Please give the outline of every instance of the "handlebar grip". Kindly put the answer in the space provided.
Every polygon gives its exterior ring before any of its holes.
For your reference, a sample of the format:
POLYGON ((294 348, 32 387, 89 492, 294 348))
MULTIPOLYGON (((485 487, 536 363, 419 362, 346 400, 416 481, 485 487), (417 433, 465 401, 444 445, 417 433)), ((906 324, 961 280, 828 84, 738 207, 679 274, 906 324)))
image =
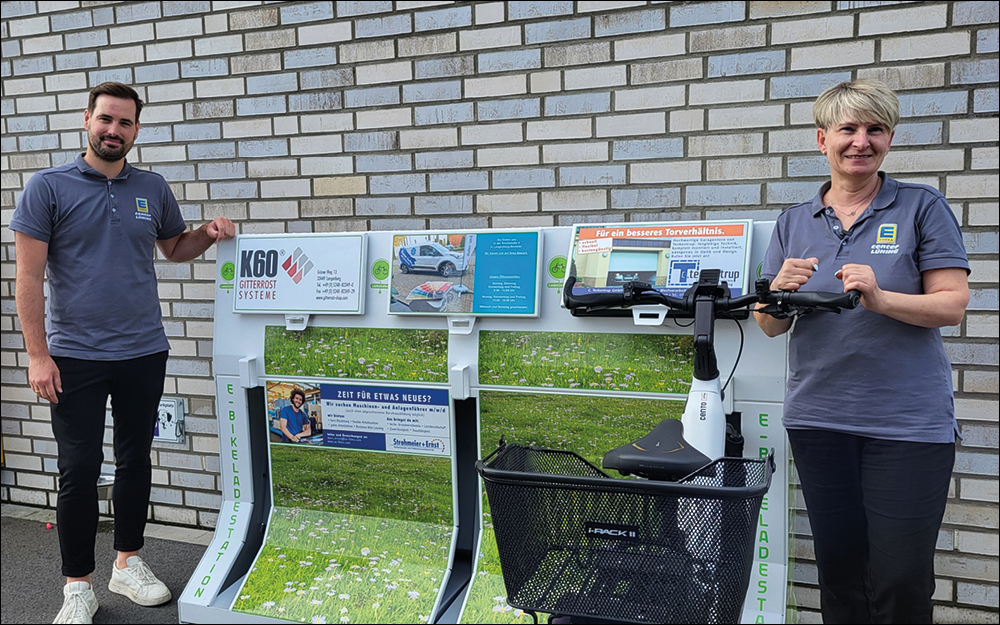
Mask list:
POLYGON ((861 292, 855 289, 845 293, 817 292, 803 292, 799 291, 783 292, 781 296, 782 302, 792 306, 811 307, 825 307, 830 308, 853 309, 859 305, 861 297, 861 292))
POLYGON ((625 302, 624 297, 622 293, 599 293, 583 295, 573 295, 573 286, 577 283, 576 275, 570 275, 565 282, 563 289, 563 300, 566 308, 572 310, 578 308, 583 308, 603 306, 608 307, 623 306, 625 302))

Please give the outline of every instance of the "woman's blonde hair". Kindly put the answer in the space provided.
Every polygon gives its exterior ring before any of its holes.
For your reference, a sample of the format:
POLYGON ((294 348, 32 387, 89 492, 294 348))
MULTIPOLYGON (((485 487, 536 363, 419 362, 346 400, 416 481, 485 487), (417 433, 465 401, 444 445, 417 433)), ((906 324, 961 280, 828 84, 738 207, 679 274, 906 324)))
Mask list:
POLYGON ((813 106, 813 115, 817 128, 828 129, 834 125, 849 119, 858 122, 883 124, 891 131, 899 122, 899 102, 895 93, 883 82, 876 80, 857 80, 852 82, 844 82, 828 89, 819 96, 813 106))

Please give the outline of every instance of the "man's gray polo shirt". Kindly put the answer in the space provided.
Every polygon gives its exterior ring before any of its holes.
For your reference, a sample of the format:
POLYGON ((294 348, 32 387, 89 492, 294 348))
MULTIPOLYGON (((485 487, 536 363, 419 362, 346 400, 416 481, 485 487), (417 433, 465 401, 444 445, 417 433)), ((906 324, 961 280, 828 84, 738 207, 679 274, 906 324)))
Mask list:
MULTIPOLYGON (((799 318, 789 339, 789 376, 783 415, 786 429, 824 429, 883 439, 938 443, 953 442, 955 428, 951 367, 945 353, 939 329, 917 327, 859 308, 838 314, 816 312, 799 318)), ((943 196, 931 187, 899 182, 885 176, 881 190, 847 233, 842 231, 834 212, 821 201, 829 183, 811 201, 789 208, 779 216, 763 265, 762 276, 773 280, 786 258, 819 258, 819 269, 801 290, 843 292, 843 283, 833 275, 846 263, 871 265, 881 289, 910 294, 922 293, 922 272, 935 268, 969 268, 959 224, 943 196)))
POLYGON ((185 223, 169 186, 159 174, 133 168, 127 162, 118 177, 109 179, 89 166, 81 155, 73 163, 36 173, 27 182, 9 228, 48 243, 49 318, 48 323, 49 348, 51 355, 93 360, 125 360, 170 349, 162 325, 154 266, 155 240, 172 238, 185 231, 185 223))

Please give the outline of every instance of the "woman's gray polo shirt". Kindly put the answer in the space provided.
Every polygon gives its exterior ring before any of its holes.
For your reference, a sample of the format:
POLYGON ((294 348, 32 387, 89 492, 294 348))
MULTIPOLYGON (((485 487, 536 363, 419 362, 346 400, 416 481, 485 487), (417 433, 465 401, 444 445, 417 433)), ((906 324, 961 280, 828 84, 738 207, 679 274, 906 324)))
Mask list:
POLYGON ((162 324, 154 264, 155 240, 172 238, 185 231, 185 223, 169 186, 159 174, 133 168, 127 162, 118 177, 109 179, 89 166, 80 155, 73 163, 36 173, 27 181, 9 228, 48 243, 47 273, 49 284, 48 342, 51 355, 92 360, 125 360, 170 349, 162 324))
MULTIPOLYGON (((789 372, 784 411, 784 426, 790 429, 824 429, 883 439, 938 443, 954 442, 955 424, 951 366, 945 353, 939 329, 916 327, 860 307, 837 314, 816 312, 799 318, 789 339, 789 372)), ((785 259, 818 257, 820 269, 801 290, 843 292, 843 283, 833 275, 847 262, 872 266, 881 289, 910 294, 922 293, 922 271, 940 268, 969 268, 959 224, 943 196, 931 187, 894 181, 880 172, 884 182, 878 194, 847 233, 842 231, 834 212, 821 201, 830 183, 826 183, 811 201, 787 209, 779 217, 765 257, 762 275, 773 280, 785 259)))

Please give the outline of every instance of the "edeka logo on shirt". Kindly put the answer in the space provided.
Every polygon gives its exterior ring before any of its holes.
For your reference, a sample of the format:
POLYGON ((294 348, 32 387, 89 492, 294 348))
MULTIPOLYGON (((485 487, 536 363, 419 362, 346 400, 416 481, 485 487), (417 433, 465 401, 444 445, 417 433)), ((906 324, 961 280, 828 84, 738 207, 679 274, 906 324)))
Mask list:
POLYGON ((136 210, 135 217, 136 219, 151 220, 151 216, 149 214, 149 210, 148 199, 136 197, 136 210))
POLYGON ((899 253, 899 246, 896 242, 897 238, 897 224, 883 224, 878 227, 876 244, 872 245, 870 253, 874 255, 895 254, 899 253))

